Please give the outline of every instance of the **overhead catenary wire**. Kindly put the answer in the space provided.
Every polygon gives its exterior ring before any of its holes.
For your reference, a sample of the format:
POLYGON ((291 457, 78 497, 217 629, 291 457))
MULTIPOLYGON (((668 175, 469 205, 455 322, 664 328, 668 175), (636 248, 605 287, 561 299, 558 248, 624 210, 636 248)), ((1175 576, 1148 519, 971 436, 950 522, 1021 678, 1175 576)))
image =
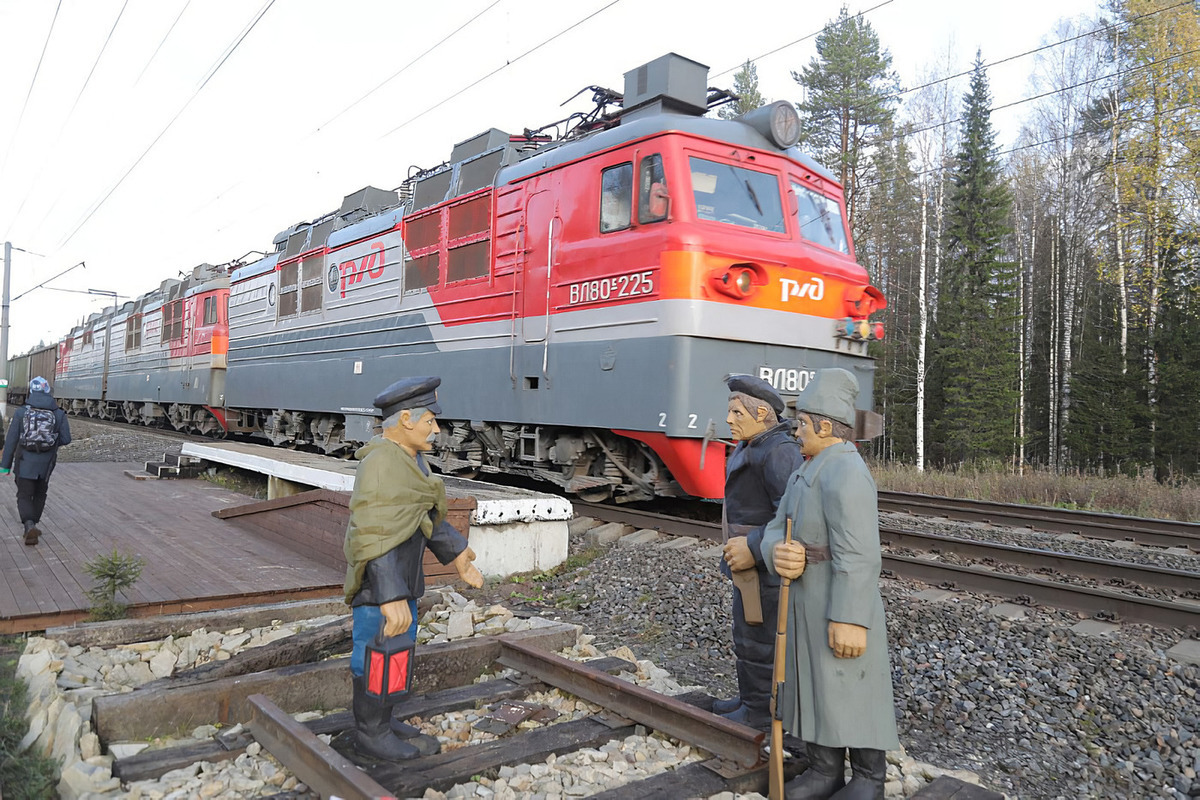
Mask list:
POLYGON ((191 0, 186 0, 179 13, 163 36, 160 41, 135 80, 134 85, 137 85, 155 59, 159 52, 190 5, 191 0))
POLYGON ((313 132, 314 133, 328 126, 420 61, 437 49, 473 23, 483 17, 486 13, 499 4, 502 0, 494 0, 487 7, 472 17, 432 45, 363 95, 348 105, 332 117, 317 127, 313 132))
MULTIPOLYGON (((1128 68, 1079 82, 991 108, 989 113, 1014 107, 1068 91, 1101 81, 1125 76, 1161 65, 1200 51, 1199 47, 1150 63, 1128 68)), ((921 133, 946 127, 962 122, 963 116, 936 123, 923 127, 900 131, 893 135, 871 142, 876 145, 889 143, 921 133)))
MULTIPOLYGON (((1006 63, 1081 39, 1097 36, 1129 25, 1140 20, 1181 7, 1194 4, 1195 0, 1183 0, 1173 5, 1143 13, 1125 20, 1118 20, 1061 40, 1053 42, 1019 53, 982 64, 983 69, 1006 63)), ((907 94, 949 82, 969 75, 975 70, 973 68, 926 82, 926 83, 893 92, 886 95, 886 99, 895 99, 907 94)), ((866 104, 849 106, 848 111, 853 112, 865 108, 866 104)))
MULTIPOLYGON (((73 117, 74 113, 96 70, 128 5, 128 0, 125 0, 112 25, 67 115, 60 127, 54 143, 50 148, 51 154, 56 149, 73 117)), ((11 219, 10 226, 18 220, 33 190, 25 193, 11 219)), ((50 159, 46 158, 42 160, 32 182, 33 186, 37 185, 50 159)))
MULTIPOLYGON (((748 60, 752 62, 756 62, 815 37, 819 35, 825 30, 824 25, 822 28, 757 56, 748 60)), ((872 7, 861 11, 847 18, 859 18, 866 14, 876 10, 893 2, 895 0, 886 0, 872 7)), ((742 68, 745 61, 732 67, 710 75, 710 80, 717 78, 742 68)))
POLYGON ((14 143, 18 137, 23 119, 35 86, 51 39, 61 6, 63 0, 58 0, 52 20, 36 66, 13 133, 5 152, 3 162, 0 162, 0 178, 2 178, 14 143))
POLYGON ((62 247, 70 242, 145 158, 191 104, 202 90, 217 73, 272 6, 276 0, 268 0, 253 19, 234 40, 197 86, 189 98, 160 132, 121 177, 91 208, 68 235, 58 244, 62 247))
MULTIPOLYGON (((1040 140, 1036 142, 1017 145, 1007 149, 994 151, 993 155, 998 157, 1033 148, 1077 138, 1081 135, 1077 130, 1061 135, 1040 140)), ((1072 89, 1084 84, 1115 77, 1137 70, 1147 69, 1163 62, 1156 62, 1118 73, 1103 76, 1061 89, 998 107, 1005 108, 1042 98, 1048 94, 1058 93, 1072 89)), ((917 133, 961 122, 963 118, 959 118, 926 128, 903 132, 902 134, 882 140, 878 143, 886 143, 917 133)), ((900 181, 902 178, 889 178, 859 184, 857 188, 866 189, 900 181)), ((911 173, 908 177, 919 177, 944 171, 946 166, 938 166, 911 173)), ((1164 109, 1162 113, 1172 113, 1183 110, 1192 110, 1190 106, 1178 106, 1173 108, 1164 109)), ((1179 57, 1200 51, 1200 47, 1172 57, 1179 57)), ((1199 130, 1183 132, 1190 135, 1200 134, 1199 130)))
POLYGON ((593 12, 519 55, 481 77, 419 113, 382 135, 380 139, 388 137, 466 92, 557 39, 612 7, 618 4, 622 0, 612 0, 608 4, 593 12))
MULTIPOLYGON (((443 37, 415 58, 411 60, 390 76, 315 128, 301 141, 290 146, 293 151, 326 129, 330 125, 400 75, 453 38, 480 18, 503 0, 494 0, 484 9, 443 37)), ((198 210, 206 209, 228 192, 246 182, 246 177, 244 174, 204 203, 198 210)))

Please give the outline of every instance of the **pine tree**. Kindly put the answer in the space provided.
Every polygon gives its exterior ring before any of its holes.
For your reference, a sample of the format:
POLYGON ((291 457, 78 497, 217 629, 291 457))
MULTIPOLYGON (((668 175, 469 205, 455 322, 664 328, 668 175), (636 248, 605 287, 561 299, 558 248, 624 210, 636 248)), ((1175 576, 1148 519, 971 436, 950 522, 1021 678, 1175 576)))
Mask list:
POLYGON ((734 86, 732 93, 738 97, 737 101, 722 106, 718 111, 718 116, 722 119, 730 120, 765 105, 767 101, 760 92, 758 86, 758 79, 756 67, 752 61, 747 60, 742 67, 734 76, 734 86))
POLYGON ((1002 178, 990 118, 990 93, 981 55, 977 54, 963 116, 961 144, 955 158, 947 215, 946 260, 940 276, 938 317, 935 332, 934 396, 941 405, 933 405, 941 461, 952 464, 986 460, 1003 461, 1012 457, 1017 396, 1016 376, 1017 275, 1015 265, 1005 251, 1003 241, 1008 232, 1011 196, 1002 178))
POLYGON ((801 146, 813 152, 817 158, 839 176, 845 192, 847 212, 853 235, 857 241, 856 213, 860 196, 859 186, 868 167, 867 150, 881 127, 892 120, 896 79, 891 70, 891 55, 881 48, 879 39, 870 23, 859 16, 851 16, 843 5, 837 19, 827 23, 816 41, 817 56, 800 72, 792 72, 793 79, 805 89, 805 99, 797 105, 802 120, 801 146))

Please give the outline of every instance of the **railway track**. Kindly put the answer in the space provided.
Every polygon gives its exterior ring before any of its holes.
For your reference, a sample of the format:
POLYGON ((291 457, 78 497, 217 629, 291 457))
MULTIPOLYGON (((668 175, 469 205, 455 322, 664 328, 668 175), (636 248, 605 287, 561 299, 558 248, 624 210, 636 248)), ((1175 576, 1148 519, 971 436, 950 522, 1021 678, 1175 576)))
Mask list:
POLYGON ((1058 533, 1073 533, 1088 538, 1133 542, 1143 545, 1166 548, 1183 547, 1200 553, 1200 523, 1185 522, 1072 510, 942 497, 929 495, 879 491, 879 510, 926 516, 940 516, 963 521, 984 522, 1058 533))
MULTIPOLYGON (((1200 598, 1173 601, 1030 575, 1018 575, 995 571, 988 562, 1007 563, 1032 569, 1178 593, 1196 593, 1200 588, 1200 573, 1112 561, 1033 548, 1024 548, 903 530, 881 526, 881 542, 931 553, 948 552, 985 562, 981 565, 959 565, 885 552, 883 558, 884 573, 950 588, 991 593, 1023 602, 1043 603, 1096 616, 1183 629, 1200 628, 1200 598)), ((683 519, 641 510, 576 502, 576 512, 609 522, 618 522, 677 536, 690 536, 719 542, 722 536, 719 524, 683 519)))
MULTIPOLYGON (((124 781, 144 780, 202 758, 213 761, 235 758, 255 740, 321 796, 354 799, 423 796, 428 788, 439 792, 510 765, 539 763, 548 757, 605 745, 653 729, 715 756, 682 764, 671 772, 629 783, 597 795, 612 800, 638 800, 649 797, 709 796, 716 793, 761 791, 765 788, 768 768, 762 754, 765 734, 709 713, 712 698, 702 692, 670 697, 614 676, 621 671, 637 672, 637 665, 610 657, 579 663, 550 652, 574 637, 574 626, 558 625, 523 634, 504 634, 418 648, 415 675, 422 693, 396 708, 397 718, 430 717, 458 710, 521 707, 523 698, 555 688, 603 709, 578 718, 522 729, 515 720, 497 739, 396 763, 358 762, 351 743, 352 714, 340 711, 301 724, 292 717, 297 705, 340 704, 333 687, 343 683, 338 692, 349 695, 345 661, 281 667, 241 679, 229 678, 211 683, 161 687, 138 703, 138 693, 98 701, 98 731, 123 738, 156 730, 153 725, 179 724, 171 712, 185 702, 225 723, 244 722, 248 731, 235 729, 208 742, 143 753, 116 761, 113 772, 124 781), (513 669, 518 673, 473 683, 479 672, 513 669)), ((795 758, 790 771, 799 771, 804 760, 795 758)))

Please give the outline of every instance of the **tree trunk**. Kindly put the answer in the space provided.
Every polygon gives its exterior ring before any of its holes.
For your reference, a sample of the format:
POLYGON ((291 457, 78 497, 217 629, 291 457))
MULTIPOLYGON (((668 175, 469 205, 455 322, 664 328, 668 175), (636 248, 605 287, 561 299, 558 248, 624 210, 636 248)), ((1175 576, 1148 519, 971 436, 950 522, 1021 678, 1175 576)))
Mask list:
POLYGON ((921 214, 919 272, 918 285, 918 305, 919 325, 917 346, 916 397, 916 469, 923 473, 925 464, 925 422, 926 350, 929 322, 927 293, 928 183, 924 178, 921 182, 921 214))

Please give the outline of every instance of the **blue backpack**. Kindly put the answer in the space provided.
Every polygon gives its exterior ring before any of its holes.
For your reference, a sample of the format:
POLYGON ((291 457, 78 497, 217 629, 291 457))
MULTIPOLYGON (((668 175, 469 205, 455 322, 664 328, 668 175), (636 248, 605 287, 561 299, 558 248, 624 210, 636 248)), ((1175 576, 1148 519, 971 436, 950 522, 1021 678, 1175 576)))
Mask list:
POLYGON ((57 444, 58 439, 56 414, 53 409, 34 408, 26 405, 18 444, 25 450, 35 452, 46 452, 52 450, 57 444))

